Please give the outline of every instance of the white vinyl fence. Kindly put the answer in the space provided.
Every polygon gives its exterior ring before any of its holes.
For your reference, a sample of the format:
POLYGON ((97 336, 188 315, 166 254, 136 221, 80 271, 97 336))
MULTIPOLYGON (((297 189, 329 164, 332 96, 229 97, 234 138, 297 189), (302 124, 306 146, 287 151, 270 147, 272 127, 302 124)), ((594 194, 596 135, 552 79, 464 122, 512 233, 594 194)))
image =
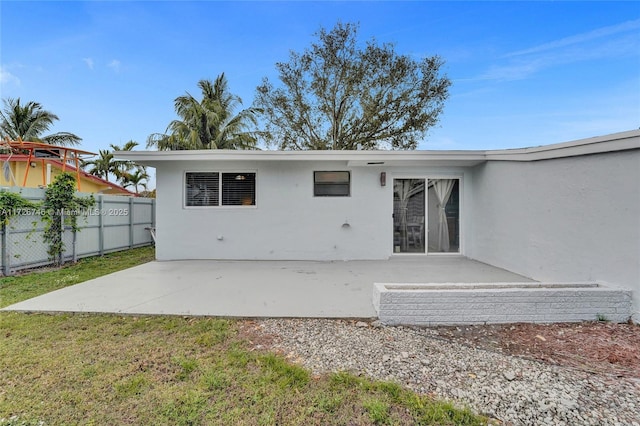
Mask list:
MULTIPOLYGON (((77 225, 80 231, 75 233, 67 226, 64 232, 64 262, 75 261, 80 258, 104 254, 153 244, 151 231, 155 226, 155 199, 110 195, 94 194, 96 204, 78 217, 77 225)), ((47 254, 48 244, 43 241, 44 225, 40 212, 36 209, 11 218, 8 225, 2 227, 0 234, 0 263, 2 274, 8 276, 19 270, 44 266, 54 263, 47 254)), ((32 188, 7 188, 6 190, 19 193, 25 198, 36 203, 44 200, 44 190, 32 188)), ((91 194, 78 193, 82 198, 91 194)))

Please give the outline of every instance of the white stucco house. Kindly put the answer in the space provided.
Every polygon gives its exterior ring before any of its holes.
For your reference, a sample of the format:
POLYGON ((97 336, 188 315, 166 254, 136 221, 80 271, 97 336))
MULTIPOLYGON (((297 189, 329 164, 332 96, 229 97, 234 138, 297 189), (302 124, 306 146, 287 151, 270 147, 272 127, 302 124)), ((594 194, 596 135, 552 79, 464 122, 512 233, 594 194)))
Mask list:
POLYGON ((117 157, 156 168, 157 204, 157 260, 194 259, 327 260, 387 259, 393 256, 464 256, 541 281, 599 280, 633 290, 635 320, 640 310, 640 131, 636 130, 558 144, 511 150, 475 151, 192 151, 117 152, 117 157))

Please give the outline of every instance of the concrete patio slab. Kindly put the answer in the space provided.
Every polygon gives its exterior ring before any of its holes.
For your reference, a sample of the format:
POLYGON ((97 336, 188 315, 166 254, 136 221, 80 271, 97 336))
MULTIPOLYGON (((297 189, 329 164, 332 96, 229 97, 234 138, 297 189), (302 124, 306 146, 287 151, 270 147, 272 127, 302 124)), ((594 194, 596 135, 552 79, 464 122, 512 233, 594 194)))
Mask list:
POLYGON ((306 317, 371 318, 377 316, 371 300, 374 282, 402 283, 451 282, 465 283, 530 281, 528 278, 463 257, 433 256, 429 257, 404 257, 381 261, 318 262, 302 261, 155 261, 62 289, 9 306, 2 310, 17 311, 77 312, 245 317, 306 317))

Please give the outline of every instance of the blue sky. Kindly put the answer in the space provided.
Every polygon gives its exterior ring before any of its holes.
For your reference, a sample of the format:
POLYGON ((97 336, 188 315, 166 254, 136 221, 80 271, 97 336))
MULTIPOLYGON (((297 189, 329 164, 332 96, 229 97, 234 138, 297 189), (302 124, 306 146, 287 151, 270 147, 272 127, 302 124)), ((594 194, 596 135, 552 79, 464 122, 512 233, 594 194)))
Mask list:
POLYGON ((542 145, 640 128, 640 2, 426 2, 225 2, 203 1, 194 2, 144 1, 61 2, 1 1, 0 6, 0 96, 36 101, 60 117, 53 131, 70 131, 83 138, 82 148, 93 151, 135 139, 143 148, 150 133, 162 132, 174 117, 173 100, 187 91, 198 97, 197 81, 226 73, 232 92, 242 97, 245 106, 252 104, 255 88, 265 76, 277 84, 276 61, 287 61, 290 50, 301 51, 309 46, 320 26, 330 29, 338 21, 360 23, 359 39, 395 43, 397 52, 418 58, 438 54, 445 60, 444 70, 453 83, 440 123, 429 132, 419 149, 494 149, 542 145))

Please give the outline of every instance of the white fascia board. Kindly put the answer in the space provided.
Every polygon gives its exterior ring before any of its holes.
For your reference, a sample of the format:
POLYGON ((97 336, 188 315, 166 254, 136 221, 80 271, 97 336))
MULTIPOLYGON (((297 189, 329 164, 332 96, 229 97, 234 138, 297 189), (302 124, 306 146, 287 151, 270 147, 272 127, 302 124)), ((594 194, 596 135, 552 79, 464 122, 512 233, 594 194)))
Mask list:
POLYGON ((345 162, 346 166, 359 167, 378 165, 398 165, 444 163, 452 165, 473 165, 485 161, 485 151, 329 151, 273 151, 209 150, 185 150, 183 151, 119 151, 114 153, 115 158, 132 161, 151 166, 166 161, 293 161, 301 162, 308 161, 330 161, 345 162))
POLYGON ((506 161, 534 161, 575 156, 603 153, 635 149, 640 149, 640 130, 632 130, 608 135, 543 146, 515 149, 485 151, 487 160, 506 161))
POLYGON ((159 151, 114 151, 114 158, 128 160, 154 167, 158 164, 169 161, 332 161, 343 162, 350 167, 383 166, 410 166, 421 165, 472 166, 487 161, 533 161, 635 149, 640 149, 640 129, 552 145, 514 149, 481 151, 483 150, 436 151, 432 150, 398 151, 334 151, 330 150, 316 151, 207 150, 159 151))
MULTIPOLYGON (((480 163, 486 161, 485 151, 431 151, 417 151, 371 151, 367 155, 353 156, 348 158, 347 165, 351 167, 384 166, 411 166, 434 165, 463 166, 472 166, 480 163)), ((356 151, 359 153, 363 151, 356 151)))

